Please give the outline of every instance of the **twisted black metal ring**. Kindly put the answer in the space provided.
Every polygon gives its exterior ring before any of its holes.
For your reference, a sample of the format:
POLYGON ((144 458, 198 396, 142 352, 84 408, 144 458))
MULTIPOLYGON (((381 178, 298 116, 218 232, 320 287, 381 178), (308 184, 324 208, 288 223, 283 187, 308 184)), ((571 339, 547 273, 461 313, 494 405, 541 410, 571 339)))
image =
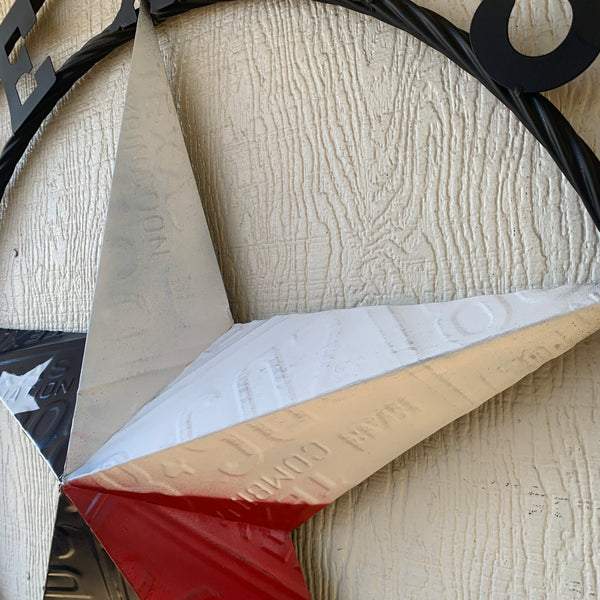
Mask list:
MULTIPOLYGON (((506 88, 494 82, 477 61, 470 44, 469 34, 431 10, 418 6, 409 0, 318 0, 330 4, 342 6, 373 17, 405 31, 442 53, 477 79, 509 108, 546 149, 580 196, 596 227, 600 230, 600 162, 592 150, 577 134, 562 114, 549 100, 537 93, 526 93, 506 88)), ((17 164, 35 133, 60 99, 95 64, 121 45, 134 37, 135 23, 121 28, 113 24, 89 41, 56 72, 56 80, 42 101, 9 140, 0 154, 0 197, 3 195, 17 164)), ((178 0, 165 8, 154 13, 155 18, 162 19, 199 7, 213 4, 223 0, 178 0)))

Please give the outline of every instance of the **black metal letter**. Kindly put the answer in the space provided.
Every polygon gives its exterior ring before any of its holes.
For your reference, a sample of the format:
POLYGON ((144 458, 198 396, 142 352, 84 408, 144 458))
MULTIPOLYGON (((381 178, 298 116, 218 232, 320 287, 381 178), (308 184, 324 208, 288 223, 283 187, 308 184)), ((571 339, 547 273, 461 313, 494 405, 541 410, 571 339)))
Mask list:
POLYGON ((114 31, 125 28, 132 24, 137 22, 137 14, 134 5, 134 0, 122 0, 121 6, 113 22, 108 28, 110 31, 114 31))
POLYGON ((24 38, 33 26, 36 20, 35 13, 30 0, 17 0, 13 5, 0 25, 0 45, 4 51, 0 50, 0 78, 8 100, 13 132, 21 126, 27 117, 36 107, 51 87, 56 78, 51 60, 49 56, 35 73, 36 87, 24 102, 21 102, 16 86, 19 79, 22 75, 31 72, 33 67, 25 46, 20 52, 14 65, 10 64, 8 57, 16 42, 20 37, 24 38))
POLYGON ((552 89, 566 83, 587 69, 600 52, 600 2, 596 0, 568 0, 572 8, 573 16, 572 25, 566 38, 553 52, 540 56, 526 56, 520 53, 511 45, 508 34, 509 19, 516 0, 483 0, 476 12, 471 23, 471 44, 477 58, 484 69, 495 81, 509 88, 530 92, 537 92, 552 89))
POLYGON ((150 8, 152 13, 154 13, 176 4, 176 0, 150 0, 150 8))

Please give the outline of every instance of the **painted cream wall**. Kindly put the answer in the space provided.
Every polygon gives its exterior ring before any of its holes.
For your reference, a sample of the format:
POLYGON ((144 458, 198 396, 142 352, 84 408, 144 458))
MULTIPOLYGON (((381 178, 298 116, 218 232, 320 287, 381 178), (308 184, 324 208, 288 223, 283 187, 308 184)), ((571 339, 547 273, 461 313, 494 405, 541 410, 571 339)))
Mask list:
MULTIPOLYGON (((240 321, 288 312, 377 303, 429 301, 596 279, 598 238, 572 189, 538 144, 497 101, 465 73, 413 38, 388 26, 338 8, 304 2, 240 2, 210 7, 174 19, 159 29, 168 69, 235 315, 240 321)), ((94 70, 61 105, 37 139, 5 199, 0 244, 0 319, 7 325, 86 329, 128 70, 129 45, 94 70)), ((74 0, 49 0, 30 44, 37 64, 49 53, 57 65, 112 19, 117 2, 87 3, 74 0)), ((600 120, 589 74, 561 95, 564 110, 591 135, 590 120, 600 120)), ((466 27, 475 1, 466 6, 439 1, 433 6, 466 27)), ((8 134, 8 110, 0 105, 1 130, 8 134)))
MULTIPOLYGON (((428 47, 386 25, 339 8, 302 1, 267 0, 232 2, 191 12, 158 27, 161 45, 234 314, 241 321, 275 314, 371 304, 438 301, 474 295, 599 280, 598 236, 574 192, 544 151, 507 110, 470 77, 428 47)), ((596 336, 476 411, 414 448, 312 520, 295 535, 314 600, 429 598, 592 598, 599 594, 600 492, 597 379, 600 339, 596 336)), ((86 329, 132 46, 127 46, 99 65, 60 104, 31 147, 3 201, 0 225, 0 326, 86 329)), ((114 18, 117 1, 47 0, 28 45, 36 66, 50 53, 56 66, 114 18)), ((588 142, 600 151, 599 63, 576 81, 550 95, 588 142)), ((564 3, 557 0, 520 1, 513 39, 524 38, 530 20, 541 24, 535 48, 547 50, 549 23, 564 19, 564 3)), ((466 28, 477 0, 423 0, 425 4, 466 28)), ((0 98, 0 139, 9 136, 8 109, 0 98)), ((12 0, 0 0, 0 15, 5 15, 12 0)))
POLYGON ((41 454, 22 432, 20 424, 4 404, 0 402, 0 433, 1 437, 0 468, 0 540, 0 599, 11 600, 41 598, 45 587, 44 571, 38 565, 47 563, 52 543, 54 524, 60 493, 58 480, 41 454), (15 471, 28 473, 28 477, 20 477, 11 485, 5 485, 5 481, 15 476, 15 471))

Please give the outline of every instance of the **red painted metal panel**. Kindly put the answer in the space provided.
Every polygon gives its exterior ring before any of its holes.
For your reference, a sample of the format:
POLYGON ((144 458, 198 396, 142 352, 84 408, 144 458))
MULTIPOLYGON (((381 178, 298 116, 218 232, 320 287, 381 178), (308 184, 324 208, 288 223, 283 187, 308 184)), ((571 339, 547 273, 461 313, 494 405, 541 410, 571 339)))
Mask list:
POLYGON ((228 520, 97 491, 87 490, 73 486, 65 486, 65 491, 142 600, 311 600, 288 532, 228 520))
POLYGON ((272 502, 264 500, 245 501, 241 498, 237 499, 199 496, 133 492, 126 490, 107 490, 97 487, 86 486, 77 480, 71 480, 68 486, 95 491, 104 492, 132 499, 161 505, 223 519, 255 525, 266 528, 287 531, 291 531, 306 521, 327 505, 321 504, 272 502))

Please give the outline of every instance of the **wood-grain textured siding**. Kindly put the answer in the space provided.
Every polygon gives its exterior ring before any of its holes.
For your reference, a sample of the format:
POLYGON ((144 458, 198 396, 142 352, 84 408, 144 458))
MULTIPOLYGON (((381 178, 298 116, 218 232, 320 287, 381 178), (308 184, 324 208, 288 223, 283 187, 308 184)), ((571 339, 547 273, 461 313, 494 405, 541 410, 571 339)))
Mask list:
MULTIPOLYGON (((172 19, 158 28, 161 47, 235 317, 244 321, 282 313, 371 304, 438 301, 473 295, 599 280, 599 238, 574 191, 538 143, 498 101, 455 65, 403 32, 343 9, 299 0, 253 0, 206 7, 172 19)), ((597 386, 600 340, 595 338, 409 452, 304 526, 295 536, 315 600, 467 598, 593 598, 598 596, 600 471, 597 386)), ((2 203, 0 226, 0 325, 86 330, 129 66, 130 44, 96 67, 57 108, 32 145, 2 203)), ((50 53, 56 66, 113 19, 118 1, 48 0, 27 43, 36 67, 50 53)), ((599 62, 567 87, 548 93, 592 147, 600 150, 599 62)), ((565 29, 565 0, 520 1, 512 33, 528 49, 541 51, 565 29), (530 22, 536 22, 538 41, 526 42, 530 22)), ((466 29, 478 0, 421 0, 466 29)), ((0 134, 9 137, 8 109, 0 98, 0 134)), ((0 14, 5 15, 12 0, 0 0, 0 14)))
POLYGON ((59 495, 58 480, 33 442, 23 431, 20 424, 0 400, 0 596, 1 600, 41 600, 45 586, 47 569, 59 495))

